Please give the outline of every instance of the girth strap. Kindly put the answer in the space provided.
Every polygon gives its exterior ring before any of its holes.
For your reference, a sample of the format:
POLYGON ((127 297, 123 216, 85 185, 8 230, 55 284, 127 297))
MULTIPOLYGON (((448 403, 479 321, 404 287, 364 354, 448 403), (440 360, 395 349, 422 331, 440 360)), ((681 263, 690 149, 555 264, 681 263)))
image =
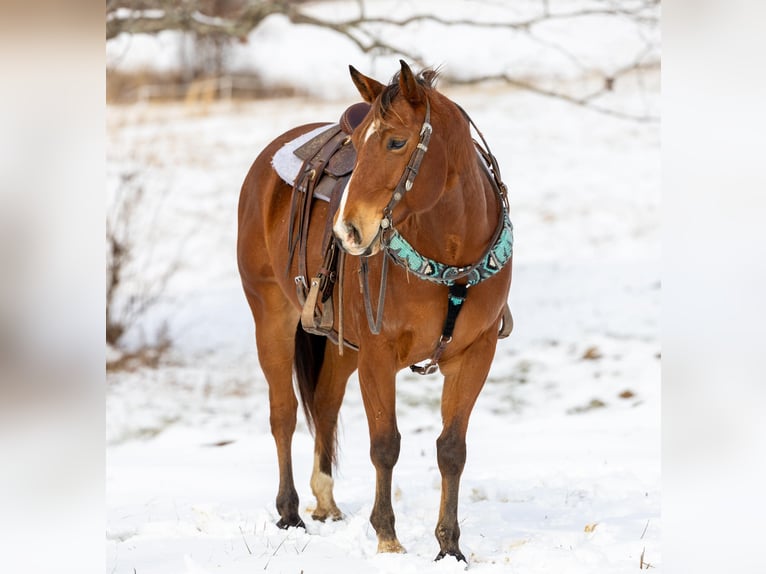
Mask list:
POLYGON ((449 286, 447 315, 437 347, 426 364, 421 366, 415 365, 410 366, 411 370, 418 374, 425 375, 435 373, 438 369, 438 362, 447 346, 452 340, 452 336, 454 331, 456 320, 461 310, 467 296, 468 286, 464 284, 453 284, 449 286))
MULTIPOLYGON (((426 375, 435 373, 438 369, 438 363, 448 344, 452 341, 452 337, 456 321, 467 296, 468 289, 468 285, 460 285, 454 284, 449 286, 448 303, 448 307, 447 314, 441 335, 437 347, 425 365, 411 365, 410 369, 417 374, 426 375)), ((506 303, 503 310, 501 326, 498 335, 499 339, 505 338, 509 336, 513 328, 513 319, 508 304, 506 303)))

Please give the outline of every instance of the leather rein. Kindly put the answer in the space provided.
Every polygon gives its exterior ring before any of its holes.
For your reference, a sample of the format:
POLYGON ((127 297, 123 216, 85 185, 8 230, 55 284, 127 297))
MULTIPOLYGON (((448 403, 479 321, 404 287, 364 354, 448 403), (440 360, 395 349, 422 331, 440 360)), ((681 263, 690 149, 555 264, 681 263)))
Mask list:
MULTIPOLYGON (((498 197, 501 207, 499 222, 489 246, 479 261, 469 266, 450 266, 424 257, 402 237, 393 225, 393 209, 411 189, 428 148, 433 130, 430 120, 431 113, 430 102, 426 98, 426 113, 419 135, 419 141, 383 213, 378 235, 384 255, 381 272, 380 288, 378 296, 377 311, 373 312, 369 288, 369 276, 368 253, 361 256, 360 280, 362 284, 363 296, 368 325, 374 335, 381 331, 389 258, 421 279, 448 286, 448 307, 447 314, 438 345, 424 366, 411 365, 412 371, 421 374, 430 374, 438 371, 438 361, 452 338, 455 322, 467 295, 468 288, 498 273, 512 257, 513 229, 510 220, 506 186, 500 178, 499 167, 483 135, 462 107, 457 107, 469 123, 476 130, 484 145, 484 149, 474 139, 474 144, 482 159, 477 158, 498 197), (463 284, 456 282, 468 278, 463 284)), ((512 319, 506 303, 503 315, 503 323, 499 334, 501 338, 508 335, 512 327, 512 319)))

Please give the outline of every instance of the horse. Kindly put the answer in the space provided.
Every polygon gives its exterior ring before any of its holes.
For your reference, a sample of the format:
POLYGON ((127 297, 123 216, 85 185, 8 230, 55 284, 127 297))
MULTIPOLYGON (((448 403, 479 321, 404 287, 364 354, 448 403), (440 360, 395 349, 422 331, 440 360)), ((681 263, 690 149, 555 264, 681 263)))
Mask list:
POLYGON ((436 560, 449 555, 466 562, 459 545, 458 492, 466 457, 466 435, 470 414, 487 377, 501 330, 507 335, 512 320, 507 304, 512 274, 512 230, 506 192, 495 158, 472 138, 472 122, 465 111, 435 88, 437 73, 429 68, 417 74, 402 60, 400 69, 386 85, 349 66, 352 81, 370 110, 349 137, 357 157, 335 213, 328 202, 311 202, 306 244, 306 268, 322 266, 323 229, 331 229, 343 260, 333 289, 343 294, 331 317, 343 335, 331 341, 302 327, 301 316, 305 304, 295 283, 305 282, 291 253, 293 190, 275 171, 270 160, 283 145, 325 124, 315 123, 293 128, 269 143, 255 159, 241 187, 238 214, 237 258, 244 292, 254 319, 258 360, 268 383, 271 431, 276 444, 279 472, 276 502, 279 528, 304 527, 293 477, 291 445, 297 421, 298 400, 293 384, 294 371, 300 400, 315 438, 313 469, 310 484, 317 503, 311 518, 319 521, 343 519, 334 497, 332 473, 336 458, 338 413, 349 378, 356 370, 369 429, 370 457, 376 472, 375 495, 370 520, 377 536, 377 552, 405 552, 397 537, 391 497, 393 469, 399 457, 401 436, 397 427, 395 381, 397 373, 408 366, 424 375, 440 371, 444 380, 441 401, 442 431, 436 440, 438 467, 442 476, 440 508, 435 533, 440 548, 436 560))

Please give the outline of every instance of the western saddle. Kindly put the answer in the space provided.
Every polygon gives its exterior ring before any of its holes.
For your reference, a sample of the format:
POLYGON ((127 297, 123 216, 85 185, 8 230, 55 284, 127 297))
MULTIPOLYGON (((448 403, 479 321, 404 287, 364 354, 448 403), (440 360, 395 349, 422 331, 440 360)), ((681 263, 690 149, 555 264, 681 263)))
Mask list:
MULTIPOLYGON (((333 238, 332 223, 344 189, 351 175, 356 159, 356 151, 351 143, 351 134, 369 112, 370 106, 367 102, 359 102, 346 109, 337 124, 332 125, 293 152, 304 161, 293 185, 290 215, 290 221, 288 274, 297 251, 298 263, 298 275, 295 280, 298 299, 303 307, 301 318, 302 327, 307 332, 326 336, 337 345, 340 340, 352 349, 358 348, 342 338, 342 318, 338 323, 338 330, 333 329, 334 317, 333 293, 335 284, 342 272, 344 254, 333 238), (307 244, 309 221, 312 202, 315 198, 329 203, 322 239, 322 265, 308 282, 307 257, 307 244)), ((342 290, 339 290, 340 300, 339 313, 342 314, 342 290)), ((339 345, 341 354, 344 345, 339 345)))

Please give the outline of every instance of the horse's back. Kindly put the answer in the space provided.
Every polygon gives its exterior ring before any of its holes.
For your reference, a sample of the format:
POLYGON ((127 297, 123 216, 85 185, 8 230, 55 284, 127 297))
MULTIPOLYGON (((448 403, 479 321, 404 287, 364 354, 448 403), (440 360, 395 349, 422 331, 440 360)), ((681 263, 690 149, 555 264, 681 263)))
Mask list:
POLYGON ((282 134, 269 143, 258 155, 251 166, 242 185, 239 198, 237 255, 240 274, 245 287, 258 281, 272 279, 279 270, 274 269, 283 252, 286 258, 287 248, 284 242, 287 235, 288 215, 292 188, 275 170, 272 164, 273 157, 285 144, 314 129, 327 124, 321 123, 313 123, 296 127, 282 134))
POLYGON ((272 166, 272 160, 275 154, 287 143, 327 123, 313 123, 296 127, 284 133, 273 140, 259 153, 250 168, 246 176, 241 189, 239 203, 239 231, 242 232, 243 225, 253 223, 252 219, 259 205, 269 200, 276 191, 280 183, 289 189, 290 185, 282 180, 272 166))

